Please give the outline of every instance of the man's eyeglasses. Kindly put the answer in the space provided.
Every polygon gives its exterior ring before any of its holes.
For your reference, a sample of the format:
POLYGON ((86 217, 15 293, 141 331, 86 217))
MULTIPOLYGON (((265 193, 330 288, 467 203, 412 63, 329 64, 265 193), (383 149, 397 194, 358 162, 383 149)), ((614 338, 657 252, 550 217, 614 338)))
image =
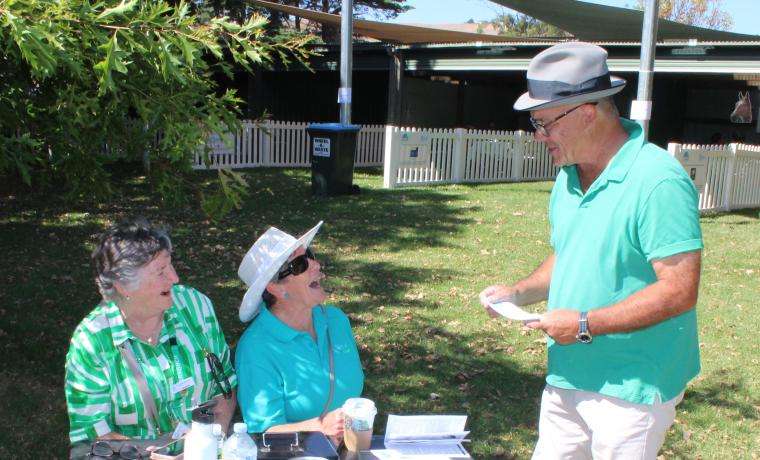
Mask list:
POLYGON ((304 254, 296 257, 285 264, 278 273, 278 281, 290 275, 299 275, 305 272, 308 268, 309 264, 308 259, 316 260, 314 253, 309 249, 307 248, 304 254))
POLYGON ((139 450, 134 444, 124 443, 121 446, 117 451, 108 441, 101 440, 93 443, 88 458, 94 459, 111 459, 118 454, 118 458, 133 460, 145 458, 139 450))
POLYGON ((222 364, 218 357, 213 353, 205 351, 205 357, 209 366, 213 378, 223 393, 225 399, 231 399, 232 389, 229 380, 226 375, 222 364))
POLYGON ((590 103, 585 103, 572 108, 564 112, 548 122, 544 122, 534 119, 531 115, 530 120, 531 124, 538 133, 544 136, 549 136, 548 128, 550 126, 577 109, 585 105, 597 105, 597 102, 588 102, 590 103))

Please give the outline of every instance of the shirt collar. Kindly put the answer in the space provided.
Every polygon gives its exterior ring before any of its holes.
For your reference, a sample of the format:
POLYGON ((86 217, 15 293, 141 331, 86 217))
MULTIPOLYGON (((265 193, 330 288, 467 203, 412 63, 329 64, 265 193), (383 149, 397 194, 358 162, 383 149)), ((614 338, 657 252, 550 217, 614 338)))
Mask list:
POLYGON ((624 180, 637 157, 640 150, 644 143, 644 139, 642 127, 638 123, 622 118, 620 118, 623 127, 628 134, 628 139, 618 151, 612 159, 604 172, 608 181, 613 181, 620 182, 624 180))
MULTIPOLYGON (((307 333, 294 329, 286 324, 272 313, 268 308, 262 308, 255 321, 260 323, 263 329, 270 332, 275 338, 283 342, 293 341, 296 337, 307 333)), ((322 313, 321 306, 312 307, 312 318, 315 330, 318 337, 323 337, 327 328, 327 320, 322 313)))
MULTIPOLYGON (((125 323, 120 310, 114 301, 107 301, 102 305, 103 311, 108 321, 114 346, 118 347, 126 341, 132 339, 139 340, 125 323)), ((176 330, 183 328, 182 322, 179 321, 175 306, 173 304, 172 307, 164 313, 164 319, 161 332, 158 343, 164 343, 172 337, 176 335, 176 330)))
MULTIPOLYGON (((587 197, 604 186, 610 181, 617 182, 622 182, 626 177, 638 155, 644 142, 643 130, 640 125, 628 119, 620 118, 621 123, 623 127, 628 134, 628 138, 612 158, 600 175, 586 192, 587 197)), ((582 194, 578 175, 576 165, 568 165, 563 168, 568 176, 568 187, 580 195, 582 194)))

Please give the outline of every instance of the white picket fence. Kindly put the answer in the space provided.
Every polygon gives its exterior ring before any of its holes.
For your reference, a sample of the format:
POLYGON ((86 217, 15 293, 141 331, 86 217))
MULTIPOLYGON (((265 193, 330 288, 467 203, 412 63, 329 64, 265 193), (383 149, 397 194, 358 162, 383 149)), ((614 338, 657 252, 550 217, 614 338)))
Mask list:
MULTIPOLYGON (((354 166, 384 166, 384 186, 388 188, 429 184, 532 181, 553 180, 558 171, 543 143, 537 142, 532 134, 520 131, 502 131, 451 129, 436 129, 374 125, 362 125, 358 135, 354 166)), ((195 155, 193 168, 306 167, 310 166, 308 123, 277 121, 254 122, 246 120, 238 132, 211 136, 208 142, 210 164, 205 166, 201 152, 195 155)), ((676 157, 682 150, 706 157, 706 180, 700 191, 699 205, 701 211, 728 210, 760 206, 760 146, 742 144, 710 145, 678 144, 670 143, 668 149, 676 157)))
POLYGON ((385 136, 384 187, 389 188, 428 184, 553 180, 559 169, 554 167, 550 156, 544 145, 536 141, 532 134, 520 131, 505 131, 450 129, 423 129, 411 127, 385 126, 385 136))
MULTIPOLYGON (((240 130, 235 133, 217 134, 211 135, 207 143, 211 151, 209 155, 210 165, 205 165, 202 152, 196 153, 192 165, 194 169, 277 167, 310 167, 309 138, 306 128, 310 123, 266 120, 259 123, 245 119, 240 130)), ((385 130, 383 125, 362 125, 357 138, 357 146, 355 156, 355 166, 381 166, 383 159, 385 130)))
POLYGON ((760 207, 760 146, 743 144, 711 145, 677 144, 672 142, 668 147, 669 152, 677 158, 684 151, 688 151, 692 155, 696 156, 703 155, 706 159, 706 176, 704 185, 697 187, 700 193, 699 200, 699 207, 701 211, 725 211, 745 208, 760 207))

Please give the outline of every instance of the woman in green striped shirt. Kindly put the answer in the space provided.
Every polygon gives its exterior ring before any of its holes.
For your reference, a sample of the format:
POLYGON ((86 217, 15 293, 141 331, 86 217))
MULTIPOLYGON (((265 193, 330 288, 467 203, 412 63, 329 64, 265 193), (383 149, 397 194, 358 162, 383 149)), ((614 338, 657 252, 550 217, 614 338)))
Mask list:
POLYGON ((65 389, 70 425, 70 442, 99 439, 153 439, 164 433, 183 431, 190 421, 191 410, 199 404, 216 398, 215 419, 226 431, 236 404, 235 388, 237 383, 228 348, 210 300, 192 287, 178 285, 179 280, 171 261, 172 244, 166 233, 141 219, 113 226, 103 234, 92 256, 96 271, 96 281, 103 300, 77 327, 72 337, 66 361, 65 389))

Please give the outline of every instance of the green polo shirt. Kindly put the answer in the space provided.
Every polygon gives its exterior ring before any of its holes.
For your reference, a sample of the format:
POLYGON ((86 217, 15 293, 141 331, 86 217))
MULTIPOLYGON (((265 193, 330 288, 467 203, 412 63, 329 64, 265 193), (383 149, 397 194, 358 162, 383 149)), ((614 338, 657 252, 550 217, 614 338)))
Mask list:
POLYGON ((335 385, 334 395, 329 411, 341 407, 348 398, 360 396, 363 388, 364 376, 355 342, 348 318, 341 310, 333 306, 326 306, 327 318, 323 313, 322 307, 312 308, 312 317, 316 336, 316 341, 307 333, 293 329, 280 320, 266 308, 262 308, 259 314, 243 334, 236 349, 236 368, 239 380, 238 400, 249 432, 263 432, 272 426, 303 421, 320 416, 329 394, 329 360, 327 342, 328 323, 334 353, 335 385))
POLYGON ((173 305, 165 313, 157 346, 147 344, 135 336, 125 323, 117 305, 112 302, 105 302, 96 307, 77 327, 72 337, 66 359, 65 392, 70 423, 70 442, 94 439, 112 431, 134 438, 151 439, 174 429, 179 422, 187 423, 191 421, 191 409, 221 393, 206 361, 204 351, 214 352, 220 359, 232 387, 236 385, 236 378, 230 357, 230 352, 216 317, 212 303, 206 296, 193 288, 177 285, 172 288, 173 305), (119 346, 131 346, 144 375, 158 412, 157 426, 146 419, 146 409, 134 376, 119 350, 119 346))
MULTIPOLYGON (((563 167, 556 180, 550 200, 551 243, 556 257, 548 298, 548 309, 569 309, 587 311, 612 305, 653 283, 657 280, 651 261, 703 248, 699 219, 697 192, 681 165, 663 149, 644 141, 641 128, 636 123, 621 119, 629 138, 586 192, 582 191, 575 166, 563 167)), ((549 338, 547 384, 561 388, 591 391, 637 403, 648 404, 673 399, 700 370, 696 315, 694 309, 652 326, 633 332, 596 336, 591 344, 559 345, 549 338)))

